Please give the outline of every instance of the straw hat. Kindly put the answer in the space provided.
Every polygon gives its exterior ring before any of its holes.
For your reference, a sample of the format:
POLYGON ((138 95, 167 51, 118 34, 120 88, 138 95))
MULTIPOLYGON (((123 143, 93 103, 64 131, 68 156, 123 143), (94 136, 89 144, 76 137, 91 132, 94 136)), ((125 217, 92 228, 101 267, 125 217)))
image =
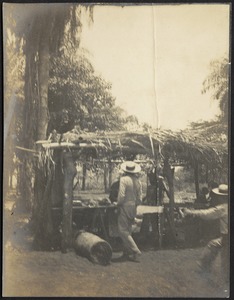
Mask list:
POLYGON ((139 166, 137 163, 136 163, 132 161, 127 161, 121 164, 121 170, 123 170, 125 172, 135 174, 135 173, 139 173, 141 170, 140 164, 139 166))
POLYGON ((228 185, 224 184, 223 184, 219 185, 219 186, 220 187, 212 189, 212 192, 218 195, 228 195, 228 185))

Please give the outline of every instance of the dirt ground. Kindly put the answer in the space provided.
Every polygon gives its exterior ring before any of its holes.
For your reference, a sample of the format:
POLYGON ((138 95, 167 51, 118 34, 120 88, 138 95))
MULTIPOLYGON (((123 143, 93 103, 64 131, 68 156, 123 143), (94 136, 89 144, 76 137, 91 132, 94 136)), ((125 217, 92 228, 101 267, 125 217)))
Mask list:
POLYGON ((173 297, 228 297, 229 293, 223 283, 220 271, 220 256, 215 263, 212 274, 200 274, 195 261, 201 256, 202 248, 188 249, 165 249, 157 250, 141 247, 142 255, 140 262, 118 261, 122 252, 114 252, 111 264, 106 266, 96 265, 85 258, 79 256, 73 251, 63 254, 59 251, 51 252, 33 251, 32 246, 32 235, 29 229, 29 216, 25 213, 16 212, 12 207, 14 203, 9 201, 5 204, 3 230, 4 238, 3 277, 3 296, 39 296, 44 297, 48 296, 79 297, 173 297))

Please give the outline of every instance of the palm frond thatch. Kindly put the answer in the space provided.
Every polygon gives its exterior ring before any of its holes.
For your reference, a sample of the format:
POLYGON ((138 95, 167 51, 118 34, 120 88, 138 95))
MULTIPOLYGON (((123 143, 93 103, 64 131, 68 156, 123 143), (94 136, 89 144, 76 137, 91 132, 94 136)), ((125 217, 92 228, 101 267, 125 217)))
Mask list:
MULTIPOLYGON (((204 128, 201 130, 190 130, 175 132, 168 130, 155 130, 149 133, 143 132, 116 131, 114 132, 85 132, 78 134, 71 132, 64 134, 64 140, 72 142, 86 142, 91 144, 93 143, 100 146, 100 148, 104 148, 114 156, 116 157, 127 153, 144 154, 156 160, 159 156, 168 157, 173 160, 179 160, 186 161, 192 164, 197 163, 203 163, 207 165, 221 166, 224 160, 224 157, 227 157, 228 151, 227 142, 223 142, 213 139, 210 141, 204 138, 205 134, 204 128)), ((107 151, 100 151, 105 155, 107 151)), ((212 124, 212 126, 218 126, 213 124, 212 124)))

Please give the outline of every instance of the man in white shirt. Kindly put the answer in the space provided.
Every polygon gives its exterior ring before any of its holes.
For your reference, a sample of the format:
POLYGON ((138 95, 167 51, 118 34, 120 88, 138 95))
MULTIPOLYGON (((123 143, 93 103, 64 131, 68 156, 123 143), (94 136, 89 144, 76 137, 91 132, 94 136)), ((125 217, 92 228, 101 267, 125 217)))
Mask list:
POLYGON ((137 164, 132 161, 127 161, 122 164, 121 168, 124 173, 124 176, 120 178, 119 193, 118 191, 117 206, 119 207, 118 220, 118 225, 119 235, 122 240, 124 249, 123 250, 123 257, 135 261, 138 255, 141 255, 141 253, 132 237, 132 226, 134 222, 136 215, 137 206, 142 203, 142 187, 140 182, 137 176, 141 169, 140 165, 137 164))

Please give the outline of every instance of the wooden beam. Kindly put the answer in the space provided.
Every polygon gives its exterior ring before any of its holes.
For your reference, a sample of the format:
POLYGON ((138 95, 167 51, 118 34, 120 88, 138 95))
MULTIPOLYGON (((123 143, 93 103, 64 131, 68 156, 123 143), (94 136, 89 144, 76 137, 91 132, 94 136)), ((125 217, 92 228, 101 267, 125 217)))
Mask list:
POLYGON ((16 150, 17 149, 27 152, 39 154, 39 152, 34 150, 22 147, 18 146, 16 146, 16 150))
POLYGON ((105 148, 103 144, 103 146, 99 144, 95 143, 84 143, 86 142, 76 143, 78 144, 71 142, 53 142, 47 141, 49 142, 41 141, 37 141, 36 144, 41 144, 43 148, 48 149, 82 149, 82 148, 86 149, 95 148, 105 148))

